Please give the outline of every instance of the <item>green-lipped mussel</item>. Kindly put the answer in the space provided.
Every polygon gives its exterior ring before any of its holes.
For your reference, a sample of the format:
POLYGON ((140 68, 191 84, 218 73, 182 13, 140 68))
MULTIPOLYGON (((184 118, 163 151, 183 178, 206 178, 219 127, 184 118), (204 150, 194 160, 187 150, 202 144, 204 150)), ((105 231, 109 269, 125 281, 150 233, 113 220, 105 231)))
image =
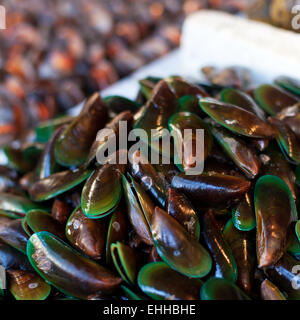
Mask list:
POLYGON ((55 299, 188 300, 246 300, 250 299, 279 300, 300 299, 296 266, 300 258, 300 226, 297 211, 300 182, 300 132, 299 81, 286 77, 278 77, 275 82, 248 90, 240 74, 222 73, 222 85, 213 84, 217 74, 203 85, 192 83, 178 76, 162 79, 149 77, 140 81, 139 96, 133 100, 115 95, 103 98, 97 93, 88 98, 78 116, 64 116, 39 124, 36 129, 13 143, 5 146, 0 156, 0 265, 4 267, 8 282, 8 295, 0 290, 1 299, 34 300, 55 299), (202 130, 204 141, 202 146, 197 144, 197 130, 202 130), (187 141, 177 139, 176 135, 183 136, 186 129, 190 130, 187 141), (185 158, 180 160, 180 151, 188 150, 185 158), (165 141, 170 146, 169 150, 164 148, 165 141), (203 172, 190 171, 195 167, 203 172), (141 129, 149 134, 146 139, 141 129), (127 138, 127 144, 123 143, 122 138, 127 138), (115 142, 116 150, 110 150, 115 142))

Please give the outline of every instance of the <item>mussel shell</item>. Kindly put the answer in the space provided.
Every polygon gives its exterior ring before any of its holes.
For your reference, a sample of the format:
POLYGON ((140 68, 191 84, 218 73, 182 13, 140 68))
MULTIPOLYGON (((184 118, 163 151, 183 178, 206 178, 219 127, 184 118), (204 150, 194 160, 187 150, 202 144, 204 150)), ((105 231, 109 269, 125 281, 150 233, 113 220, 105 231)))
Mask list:
POLYGON ((255 99, 262 109, 264 109, 268 114, 273 116, 282 111, 284 108, 292 106, 298 102, 297 98, 288 92, 277 86, 269 84, 264 84, 255 89, 254 92, 255 99))
POLYGON ((236 165, 248 178, 252 179, 258 175, 260 168, 260 163, 254 149, 249 146, 245 141, 233 134, 229 131, 219 126, 211 126, 210 128, 213 135, 216 139, 224 151, 228 156, 236 165))
POLYGON ((276 131, 276 139, 283 153, 288 161, 294 164, 300 164, 300 143, 299 141, 292 130, 286 125, 281 121, 275 118, 270 117, 268 120, 272 124, 276 131))
POLYGON ((287 76, 280 76, 275 79, 275 83, 286 90, 290 91, 290 92, 299 96, 300 96, 300 81, 297 79, 292 78, 287 76))
POLYGON ((172 188, 168 188, 167 205, 167 212, 177 220, 195 239, 199 240, 200 236, 200 224, 199 219, 197 213, 188 199, 185 195, 172 188))
POLYGON ((253 230, 256 226, 256 219, 251 197, 249 193, 247 193, 243 199, 241 201, 232 211, 232 220, 236 228, 242 231, 248 231, 253 230))
POLYGON ((261 296, 263 300, 286 300, 285 296, 283 294, 272 282, 267 279, 265 279, 261 284, 261 296))
POLYGON ((86 102, 79 116, 74 119, 64 130, 57 139, 55 146, 55 157, 58 163, 64 166, 80 165, 85 161, 92 143, 94 140, 98 131, 103 128, 107 120, 107 110, 101 99, 99 94, 95 92, 86 102))
POLYGON ((208 252, 201 245, 198 241, 191 237, 189 233, 171 216, 157 206, 152 217, 151 228, 153 239, 159 256, 173 269, 189 277, 196 278, 202 278, 210 272, 212 265, 212 261, 208 252))
POLYGON ((237 284, 242 290, 248 294, 251 294, 253 287, 254 274, 254 270, 256 265, 255 248, 255 236, 252 232, 246 231, 248 232, 238 230, 233 224, 232 220, 230 219, 225 226, 223 232, 224 237, 230 247, 236 262, 237 268, 237 284))
POLYGON ((292 193, 295 200, 296 200, 297 196, 296 178, 293 170, 290 164, 286 161, 279 148, 275 144, 276 148, 271 144, 270 147, 260 156, 262 160, 263 166, 263 170, 262 170, 265 175, 273 175, 277 176, 283 180, 289 187, 292 193))
POLYGON ((147 101, 151 96, 151 94, 155 86, 162 78, 154 77, 149 77, 139 80, 140 89, 143 95, 146 99, 147 101))
POLYGON ((203 88, 196 84, 193 84, 186 81, 186 80, 179 76, 172 76, 170 77, 165 79, 165 80, 168 84, 170 88, 174 93, 176 95, 177 99, 187 95, 191 95, 199 97, 207 97, 208 95, 203 89, 203 88))
POLYGON ((141 266, 142 258, 138 251, 120 242, 111 244, 110 250, 111 248, 111 255, 116 269, 124 281, 125 281, 129 284, 134 285, 136 281, 138 272, 141 266))
POLYGON ((42 278, 35 274, 31 272, 19 270, 8 270, 9 278, 10 278, 9 285, 9 290, 16 300, 45 300, 49 296, 51 289, 50 285, 45 282, 42 278))
POLYGON ((275 176, 265 175, 258 180, 256 184, 254 193, 257 229, 257 255, 259 267, 265 267, 276 263, 281 258, 285 251, 287 246, 288 231, 292 222, 297 220, 297 209, 291 191, 283 180, 275 176))
POLYGON ((152 140, 142 141, 155 149, 157 148, 157 143, 151 143, 153 142, 157 142, 164 138, 167 132, 168 125, 168 121, 171 115, 176 111, 177 105, 177 100, 175 95, 165 80, 161 80, 155 87, 152 92, 151 97, 148 101, 141 115, 134 125, 135 132, 137 132, 136 129, 142 129, 146 131, 147 137, 151 137, 152 140), (156 134, 151 134, 151 130, 155 129, 157 130, 156 134))
POLYGON ((5 243, 0 240, 0 265, 2 265, 6 270, 11 269, 32 270, 32 267, 27 258, 27 256, 20 251, 5 243))
POLYGON ((52 206, 51 214, 53 218, 59 222, 59 223, 64 224, 66 223, 71 213, 71 209, 69 205, 64 201, 57 199, 55 199, 52 206))
POLYGON ((174 113, 170 118, 168 124, 169 129, 174 139, 175 148, 176 150, 174 155, 177 161, 175 163, 181 171, 185 172, 184 171, 192 168, 202 159, 191 159, 199 154, 204 157, 202 161, 206 159, 212 147, 213 140, 211 135, 206 124, 195 114, 187 112, 181 112, 177 113, 174 113), (193 141, 191 153, 185 154, 186 152, 185 147, 186 147, 185 143, 187 143, 184 131, 188 129, 192 130, 192 135, 187 138, 193 141), (197 151, 197 147, 201 147, 201 143, 197 142, 197 136, 196 131, 197 129, 204 130, 204 138, 203 153, 201 149, 197 151), (178 155, 178 153, 184 155, 182 160, 178 155), (191 163, 187 160, 191 160, 194 162, 191 163))
POLYGON ((50 138, 49 142, 46 145, 35 170, 35 174, 34 179, 38 180, 46 178, 52 174, 58 169, 58 165, 55 158, 54 153, 54 146, 56 142, 56 140, 64 128, 65 127, 61 127, 56 130, 50 138))
POLYGON ((200 99, 196 96, 190 95, 185 95, 178 99, 178 112, 187 112, 195 114, 200 117, 206 116, 205 115, 205 114, 199 107, 198 100, 200 99))
POLYGON ((41 143, 45 143, 49 141, 50 138, 57 128, 70 123, 74 118, 71 116, 64 116, 58 118, 52 119, 48 121, 42 122, 35 128, 36 137, 36 141, 41 143))
MULTIPOLYGON (((25 155, 24 150, 9 145, 2 147, 2 150, 7 159, 8 162, 10 166, 16 170, 21 173, 25 173, 34 169, 39 157, 40 153, 36 154, 34 151, 32 157, 30 157, 27 153, 27 157, 25 157, 25 155)), ((30 155, 30 150, 29 152, 27 151, 30 155)))
POLYGON ((291 230, 289 230, 289 235, 287 247, 287 252, 293 255, 294 256, 299 256, 300 254, 300 242, 297 235, 297 229, 296 224, 297 223, 293 222, 290 227, 291 230))
POLYGON ((205 112, 218 123, 234 133, 248 137, 257 138, 265 138, 269 139, 274 136, 274 132, 271 126, 252 113, 234 105, 224 103, 212 98, 203 98, 199 100, 200 108, 205 112))
POLYGON ((139 294, 133 291, 132 288, 130 288, 124 285, 122 285, 120 286, 122 293, 122 300, 147 300, 146 298, 139 294))
POLYGON ((223 208, 233 203, 238 200, 249 190, 251 183, 245 179, 233 176, 218 174, 210 175, 206 174, 196 175, 188 175, 180 174, 172 178, 171 186, 176 189, 184 193, 192 202, 196 208, 210 208, 214 207, 217 208, 221 207, 223 208))
POLYGON ((295 225, 295 233, 300 243, 300 220, 298 220, 295 225))
POLYGON ((276 116, 277 119, 283 121, 294 133, 299 140, 300 138, 300 102, 290 107, 284 109, 279 113, 276 116))
POLYGON ((67 238, 72 245, 91 258, 96 260, 101 259, 105 251, 105 246, 107 225, 107 221, 104 219, 99 220, 91 219, 85 216, 80 206, 73 211, 66 224, 65 233, 67 238))
POLYGON ((237 267, 235 259, 229 246, 224 237, 211 210, 204 214, 203 223, 203 236, 210 253, 214 261, 214 276, 218 278, 223 278, 227 279, 232 282, 235 282, 237 279, 237 267))
POLYGON ((135 231, 140 237, 142 241, 149 245, 153 245, 152 235, 150 229, 150 221, 152 214, 154 210, 154 205, 151 199, 141 187, 135 182, 131 176, 127 176, 131 181, 131 185, 128 181, 124 175, 122 177, 122 182, 127 209, 129 219, 135 231))
POLYGON ((120 278, 116 276, 110 271, 93 261, 86 258, 58 238, 47 232, 40 232, 32 235, 28 242, 27 249, 28 258, 35 270, 48 282, 64 293, 82 299, 86 299, 90 296, 94 295, 98 293, 103 294, 110 294, 118 288, 121 282, 120 278))
POLYGON ((141 105, 135 101, 133 101, 124 97, 115 95, 113 96, 106 96, 103 100, 103 101, 109 112, 113 113, 114 114, 118 114, 124 111, 125 110, 129 110, 134 113, 140 109, 141 105))
POLYGON ((105 216, 109 214, 115 210, 120 200, 122 194, 121 179, 121 174, 117 165, 106 164, 99 168, 94 171, 86 182, 84 186, 82 191, 81 202, 82 209, 85 215, 90 218, 100 218, 105 216))
POLYGON ((138 284, 142 291, 146 294, 151 298, 157 300, 199 300, 199 295, 200 289, 202 285, 202 281, 198 279, 191 279, 177 272, 169 267, 166 263, 162 262, 154 262, 146 265, 141 269, 138 275, 138 284))
POLYGON ((250 300, 250 298, 238 287, 233 283, 226 279, 218 278, 211 278, 205 282, 202 287, 200 296, 202 300, 250 300))
POLYGON ((85 169, 82 166, 81 168, 72 170, 68 170, 56 173, 44 179, 36 181, 29 189, 29 193, 31 197, 34 201, 43 201, 51 199, 73 188, 81 183, 88 178, 91 173, 91 170, 85 169))
POLYGON ((165 205, 167 189, 167 182, 162 175, 158 174, 152 164, 149 163, 141 153, 137 149, 131 156, 131 173, 133 177, 139 181, 144 190, 148 192, 160 205, 164 207, 165 205))
POLYGON ((26 252, 26 247, 29 236, 26 234, 22 226, 22 220, 20 219, 16 219, 12 220, 8 219, 3 221, 3 217, 0 221, 0 239, 14 248, 24 253, 26 252))
POLYGON ((133 115, 130 111, 126 110, 119 114, 110 121, 105 127, 105 128, 110 130, 115 134, 106 138, 108 139, 103 141, 97 137, 96 138, 91 147, 88 155, 85 164, 86 167, 90 165, 100 152, 103 151, 103 153, 107 150, 108 150, 110 142, 110 139, 117 139, 120 135, 124 134, 128 134, 128 132, 120 132, 120 122, 126 122, 127 128, 127 130, 129 130, 131 126, 132 118, 133 120, 133 115))
POLYGON ((63 240, 65 239, 64 230, 64 226, 62 225, 51 216, 51 214, 41 210, 32 210, 27 213, 26 217, 26 221, 31 230, 35 233, 35 232, 46 231, 51 233, 63 240))
POLYGON ((265 114, 263 111, 249 95, 243 91, 231 88, 226 88, 221 91, 220 94, 221 101, 222 101, 229 104, 235 105, 257 115, 260 119, 265 120, 265 114))
POLYGON ((128 225, 127 218, 125 214, 125 209, 124 211, 123 206, 120 205, 111 216, 110 221, 108 226, 106 244, 106 265, 110 265, 112 261, 111 254, 111 244, 119 241, 123 241, 127 239, 128 235, 128 225))

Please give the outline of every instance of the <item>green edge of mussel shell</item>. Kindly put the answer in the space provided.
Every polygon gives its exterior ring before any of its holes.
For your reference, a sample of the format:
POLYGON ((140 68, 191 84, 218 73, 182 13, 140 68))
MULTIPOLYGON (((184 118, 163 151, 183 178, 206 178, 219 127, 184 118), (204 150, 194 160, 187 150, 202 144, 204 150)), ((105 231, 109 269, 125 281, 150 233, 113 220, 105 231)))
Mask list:
POLYGON ((230 294, 232 294, 232 299, 235 300, 250 300, 250 298, 237 286, 233 283, 226 279, 222 278, 211 278, 205 282, 201 288, 200 292, 200 296, 202 300, 231 300, 230 298, 230 294), (216 285, 230 290, 229 292, 225 293, 223 297, 217 298, 216 295, 220 292, 217 287, 215 288, 216 285), (214 292, 215 289, 217 289, 217 292, 214 292))
POLYGON ((129 284, 134 284, 135 280, 133 277, 133 275, 128 272, 127 267, 126 258, 123 253, 120 242, 116 242, 118 243, 113 243, 110 248, 111 250, 111 254, 113 261, 114 265, 116 268, 118 272, 124 281, 125 281, 129 284), (114 251, 116 248, 118 256, 118 257, 116 256, 114 251))

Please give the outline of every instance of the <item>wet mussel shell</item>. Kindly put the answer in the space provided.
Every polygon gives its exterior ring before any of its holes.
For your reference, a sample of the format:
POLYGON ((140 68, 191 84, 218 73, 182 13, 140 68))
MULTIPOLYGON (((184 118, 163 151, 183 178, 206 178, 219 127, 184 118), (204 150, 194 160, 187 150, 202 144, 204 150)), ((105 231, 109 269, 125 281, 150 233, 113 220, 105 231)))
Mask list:
POLYGON ((222 278, 227 279, 232 282, 235 282, 237 279, 237 267, 235 259, 232 252, 219 227, 216 219, 212 211, 208 211, 203 218, 203 237, 205 241, 209 251, 214 261, 214 276, 218 278, 222 278))
POLYGON ((265 120, 265 114, 264 112, 248 94, 240 90, 231 88, 225 88, 227 89, 223 89, 220 93, 220 99, 225 103, 232 104, 244 109, 257 115, 260 119, 265 120))
POLYGON ((49 283, 65 294, 82 299, 86 299, 96 294, 102 294, 104 295, 113 293, 120 286, 121 279, 111 272, 102 266, 80 254, 60 239, 47 232, 38 232, 31 236, 28 242, 27 249, 27 255, 29 260, 36 271, 49 283))
POLYGON ((195 114, 187 112, 180 112, 172 115, 168 122, 168 126, 171 133, 173 137, 176 151, 174 156, 174 160, 180 171, 185 172, 186 170, 193 169, 196 165, 201 160, 204 167, 204 161, 207 157, 212 147, 213 140, 211 135, 206 124, 195 114), (203 137, 204 144, 202 143, 198 143, 197 139, 201 137, 198 130, 202 130, 204 132, 203 137), (188 150, 190 154, 186 154, 188 150), (188 134, 187 130, 191 131, 188 134), (184 155, 182 157, 179 155, 184 155))
POLYGON ((273 116, 282 111, 284 108, 289 107, 297 103, 298 99, 288 92, 277 86, 268 84, 264 84, 255 89, 254 92, 255 99, 262 109, 264 109, 268 114, 273 116))
POLYGON ((57 139, 55 146, 55 157, 58 163, 66 167, 82 165, 85 160, 88 155, 89 151, 98 131, 103 128, 107 120, 107 110, 99 94, 95 92, 86 102, 79 116, 74 119, 64 130, 57 139))
POLYGON ((29 238, 28 234, 24 231, 22 224, 22 219, 16 219, 0 218, 0 240, 1 240, 7 244, 20 251, 23 253, 26 253, 26 248, 27 242, 29 238))
POLYGON ((101 167, 95 170, 91 175, 85 184, 82 191, 81 202, 82 209, 85 215, 90 218, 95 218, 95 219, 103 217, 113 212, 116 208, 121 198, 122 193, 121 180, 121 174, 118 166, 111 164, 106 164, 101 167))
POLYGON ((77 169, 62 171, 51 175, 46 178, 37 181, 30 187, 29 192, 31 198, 35 201, 43 201, 51 199, 75 187, 87 179, 91 175, 91 170, 81 167, 77 169))
POLYGON ((116 269, 124 281, 125 281, 129 284, 134 285, 136 281, 138 272, 142 264, 142 256, 137 250, 132 248, 121 242, 111 244, 110 250, 111 248, 111 255, 116 269))
POLYGON ((195 239, 199 240, 200 236, 200 223, 197 212, 192 205, 187 197, 182 193, 172 188, 168 188, 167 205, 167 209, 168 213, 176 219, 195 239))
POLYGON ((143 242, 149 245, 153 245, 153 241, 151 233, 150 226, 151 217, 155 207, 151 199, 136 181, 129 175, 128 176, 130 183, 124 175, 122 177, 122 182, 129 220, 138 236, 140 237, 143 242))
POLYGON ((265 138, 270 139, 274 137, 274 132, 271 126, 266 122, 261 119, 256 115, 244 109, 234 105, 224 103, 212 98, 203 98, 199 100, 200 106, 204 112, 208 114, 212 118, 221 125, 236 134, 248 137, 257 138, 265 138))
POLYGON ((286 90, 290 91, 290 92, 299 96, 300 96, 300 81, 296 79, 290 77, 284 76, 280 76, 275 79, 275 83, 286 90))
POLYGON ((212 267, 212 260, 209 254, 196 239, 192 238, 190 234, 171 216, 157 206, 152 217, 151 228, 153 238, 156 249, 161 259, 169 265, 173 269, 191 278, 200 278, 206 276, 210 271, 212 267))
POLYGON ((154 262, 146 265, 141 269, 138 275, 138 284, 141 290, 148 296, 153 299, 158 300, 198 300, 199 298, 200 289, 202 285, 202 281, 199 279, 192 279, 185 276, 170 268, 166 263, 162 262, 154 262))
POLYGON ((93 259, 97 260, 101 259, 104 255, 105 251, 106 231, 107 227, 107 219, 91 219, 86 216, 83 212, 80 205, 73 211, 66 224, 65 230, 65 234, 70 243, 77 249, 93 259))
POLYGON ((33 233, 42 231, 46 231, 49 232, 63 240, 65 239, 64 230, 64 226, 57 221, 48 213, 44 211, 40 210, 32 210, 27 213, 27 214, 25 218, 28 226, 33 232, 33 233))
POLYGON ((257 255, 259 267, 265 267, 275 264, 283 255, 287 247, 288 231, 292 222, 298 220, 298 215, 293 196, 289 188, 285 182, 277 176, 265 175, 256 182, 254 194, 257 230, 257 255))
POLYGON ((254 277, 254 273, 256 265, 255 244, 255 232, 246 231, 241 231, 236 228, 233 223, 231 218, 226 224, 223 230, 223 234, 224 238, 227 242, 232 252, 236 262, 237 268, 237 280, 236 284, 246 293, 249 295, 251 294, 253 287, 254 277))
POLYGON ((47 283, 41 277, 34 273, 28 271, 18 270, 8 270, 9 280, 9 290, 13 296, 17 300, 45 300, 49 295, 51 291, 51 286, 47 283))
POLYGON ((245 179, 239 177, 221 174, 206 174, 204 173, 199 175, 188 175, 180 174, 173 177, 171 184, 172 187, 179 191, 184 193, 191 201, 196 208, 223 208, 231 205, 235 202, 240 200, 245 193, 249 190, 251 183, 245 179))
POLYGON ((250 298, 238 287, 233 283, 226 279, 218 278, 210 278, 209 280, 204 283, 201 289, 201 293, 200 295, 202 300, 250 300, 250 298))

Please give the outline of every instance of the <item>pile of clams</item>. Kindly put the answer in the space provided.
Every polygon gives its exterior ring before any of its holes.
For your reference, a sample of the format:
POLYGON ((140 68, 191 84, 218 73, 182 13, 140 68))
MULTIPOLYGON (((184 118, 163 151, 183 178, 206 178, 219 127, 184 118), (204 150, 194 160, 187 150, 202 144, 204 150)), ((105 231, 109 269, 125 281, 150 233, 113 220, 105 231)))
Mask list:
MULTIPOLYGON (((298 217, 300 174, 300 81, 286 77, 278 77, 273 84, 265 84, 250 90, 244 88, 242 79, 234 86, 209 83, 202 84, 190 83, 177 75, 166 79, 148 78, 141 80, 138 97, 133 101, 119 96, 101 97, 97 92, 87 99, 81 112, 77 117, 63 116, 38 125, 31 135, 30 141, 15 141, 2 149, 0 172, 0 263, 5 270, 7 290, 0 290, 0 299, 35 300, 49 299, 56 300, 82 299, 89 300, 115 299, 120 300, 228 300, 275 300, 300 299, 300 288, 297 275, 300 257, 300 224, 298 217), (188 129, 204 129, 204 169, 201 174, 187 175, 191 162, 174 163, 179 146, 175 144, 171 164, 143 162, 143 152, 136 150, 128 163, 98 163, 96 154, 108 146, 110 137, 103 141, 96 139, 99 129, 108 128, 118 135, 121 121, 126 121, 129 131, 159 129, 155 140, 161 140, 165 128, 172 134, 188 129)), ((144 142, 149 149, 155 148, 161 159, 165 155, 152 139, 144 142)), ((127 149, 119 148, 114 155, 117 159, 129 155, 130 141, 127 149)))

